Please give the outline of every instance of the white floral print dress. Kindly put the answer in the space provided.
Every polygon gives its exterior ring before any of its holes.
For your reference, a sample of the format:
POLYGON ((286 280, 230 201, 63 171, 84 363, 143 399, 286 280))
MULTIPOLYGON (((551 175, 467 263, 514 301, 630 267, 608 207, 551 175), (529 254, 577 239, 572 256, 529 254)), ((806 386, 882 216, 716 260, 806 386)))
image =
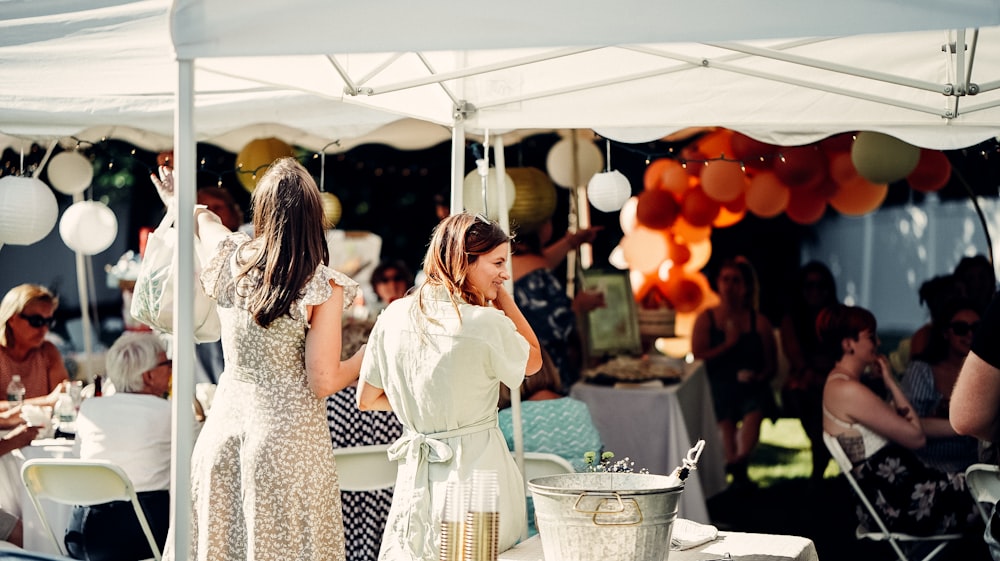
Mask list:
POLYGON ((222 243, 201 278, 207 293, 218 301, 225 365, 210 414, 192 453, 192 559, 203 561, 311 561, 344 560, 345 550, 339 486, 326 418, 325 399, 317 398, 308 387, 304 364, 305 337, 308 326, 305 318, 306 306, 320 304, 331 296, 330 280, 345 288, 345 305, 353 301, 359 285, 341 273, 320 264, 289 315, 278 318, 266 330, 255 323, 234 283, 241 249, 250 239, 244 234, 233 234, 222 243))

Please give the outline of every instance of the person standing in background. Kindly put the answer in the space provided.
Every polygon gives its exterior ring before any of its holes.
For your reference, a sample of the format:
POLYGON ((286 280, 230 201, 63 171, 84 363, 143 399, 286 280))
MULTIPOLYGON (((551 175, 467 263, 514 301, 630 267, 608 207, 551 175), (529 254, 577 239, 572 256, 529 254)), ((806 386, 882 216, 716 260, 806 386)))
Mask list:
POLYGON ((543 365, 538 340, 504 284, 509 278, 507 264, 511 238, 496 222, 462 212, 444 218, 435 228, 424 260, 425 282, 411 294, 390 304, 377 318, 362 365, 358 403, 360 410, 393 410, 406 429, 402 437, 389 449, 389 458, 400 462, 393 501, 379 557, 383 561, 408 559, 437 560, 441 543, 440 524, 448 480, 470 481, 474 470, 497 470, 499 489, 499 552, 516 545, 526 520, 523 480, 496 422, 500 383, 518 388, 525 376, 533 374, 543 365))
POLYGON ((692 352, 695 359, 704 360, 711 389, 716 417, 722 440, 727 472, 731 475, 734 488, 741 489, 754 486, 747 473, 750 456, 758 444, 762 420, 775 408, 770 381, 776 370, 777 357, 773 329, 767 317, 758 311, 758 291, 756 275, 749 261, 742 257, 735 257, 723 261, 715 282, 721 300, 718 306, 703 311, 697 316, 692 331, 692 352))
POLYGON ((788 361, 789 373, 782 390, 782 405, 786 413, 799 419, 810 441, 812 460, 811 480, 815 482, 822 480, 831 456, 823 441, 822 393, 826 378, 835 361, 819 343, 816 328, 816 319, 820 312, 827 307, 838 303, 835 279, 827 266, 820 262, 812 261, 802 266, 799 273, 791 307, 782 319, 779 329, 782 350, 788 361))
POLYGON ((368 307, 372 318, 376 317, 388 304, 406 295, 407 291, 414 285, 414 275, 402 260, 384 260, 372 271, 371 280, 372 289, 378 298, 377 302, 371 303, 368 307))

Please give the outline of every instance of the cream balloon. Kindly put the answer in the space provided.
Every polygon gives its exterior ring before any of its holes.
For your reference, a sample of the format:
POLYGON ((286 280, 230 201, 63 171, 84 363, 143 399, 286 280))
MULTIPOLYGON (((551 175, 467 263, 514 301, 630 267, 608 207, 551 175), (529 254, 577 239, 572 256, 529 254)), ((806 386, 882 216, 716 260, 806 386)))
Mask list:
POLYGON ((574 159, 574 142, 568 138, 563 138, 554 144, 547 155, 546 162, 547 171, 553 182, 565 188, 574 188, 580 185, 587 185, 594 174, 601 172, 604 167, 604 161, 602 152, 593 142, 577 139, 575 143, 576 154, 574 159))
POLYGON ((47 176, 52 187, 63 194, 72 195, 84 192, 91 185, 94 175, 93 165, 85 156, 75 151, 64 151, 52 157, 47 166, 47 176))
POLYGON ((622 229, 624 235, 630 234, 635 228, 637 224, 636 212, 638 204, 638 196, 632 196, 622 206, 619 216, 619 223, 622 229))
MULTIPOLYGON (((482 180, 477 170, 473 170, 465 176, 463 186, 463 200, 465 209, 471 213, 486 213, 490 219, 498 219, 499 197, 499 192, 495 168, 490 168, 487 178, 486 197, 486 206, 484 210, 484 198, 482 188, 482 180)), ((504 186, 508 211, 512 208, 516 194, 515 183, 509 175, 505 173, 504 186)))
POLYGON ((94 201, 80 201, 70 206, 64 212, 59 224, 59 232, 62 239, 68 247, 85 255, 94 255, 108 249, 115 240, 118 230, 117 220, 113 211, 105 204, 94 201))
POLYGON ((45 238, 54 227, 58 218, 58 203, 51 189, 39 179, 30 177, 0 176, 0 242, 13 245, 31 245, 45 238))
POLYGON ((920 157, 920 148, 892 136, 877 132, 863 131, 858 133, 851 147, 851 160, 858 173, 873 184, 885 184, 904 179, 916 168, 920 157))

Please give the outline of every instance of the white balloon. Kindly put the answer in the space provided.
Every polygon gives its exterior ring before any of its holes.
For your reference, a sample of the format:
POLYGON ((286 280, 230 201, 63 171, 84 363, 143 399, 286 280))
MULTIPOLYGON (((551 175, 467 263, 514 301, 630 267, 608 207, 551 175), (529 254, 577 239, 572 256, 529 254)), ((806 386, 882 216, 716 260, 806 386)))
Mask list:
POLYGON ((59 227, 60 236, 68 247, 85 255, 94 255, 103 251, 110 247, 115 240, 118 226, 115 214, 107 205, 94 201, 81 201, 72 205, 64 211, 59 227))
POLYGON ((615 170, 610 172, 598 173, 593 176, 588 184, 587 193, 588 201, 598 210, 605 212, 614 212, 619 211, 632 194, 632 189, 627 177, 615 170))
POLYGON ((637 224, 637 219, 636 217, 638 196, 632 196, 623 204, 619 218, 619 223, 622 229, 624 235, 630 234, 635 228, 637 224))
MULTIPOLYGON (((463 201, 465 209, 471 213, 483 213, 484 209, 481 177, 476 169, 465 176, 463 186, 463 201)), ((487 186, 486 193, 488 217, 492 219, 498 219, 499 197, 499 190, 497 185, 496 168, 490 168, 487 177, 487 186)), ((516 194, 515 184, 509 174, 505 174, 504 181, 507 208, 508 212, 513 205, 516 194)))
POLYGON ((71 195, 82 193, 91 185, 94 174, 92 163, 84 156, 76 151, 64 151, 52 157, 47 167, 48 178, 54 189, 64 194, 71 195))
POLYGON ((547 155, 546 164, 548 173, 553 182, 565 188, 574 188, 579 185, 587 185, 594 174, 601 172, 604 166, 604 159, 601 150, 592 142, 577 139, 576 144, 576 172, 574 177, 574 146, 571 139, 565 138, 555 143, 547 155))
POLYGON ((37 178, 27 177, 6 176, 0 178, 0 242, 15 245, 31 245, 45 238, 54 227, 58 218, 58 204, 55 196, 47 185, 37 178))

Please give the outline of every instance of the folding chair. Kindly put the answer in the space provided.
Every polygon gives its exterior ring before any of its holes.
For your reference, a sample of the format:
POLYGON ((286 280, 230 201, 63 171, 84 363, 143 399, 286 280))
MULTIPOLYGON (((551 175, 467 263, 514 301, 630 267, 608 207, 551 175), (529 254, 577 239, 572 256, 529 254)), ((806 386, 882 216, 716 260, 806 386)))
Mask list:
POLYGON ((396 461, 389 460, 387 453, 389 444, 334 448, 336 466, 341 491, 361 492, 389 488, 395 485, 398 465, 396 461))
POLYGON ((966 482, 969 490, 974 499, 984 521, 988 523, 994 507, 1000 499, 1000 466, 989 464, 978 463, 969 466, 966 471, 966 482))
POLYGON ((871 517, 877 524, 880 531, 872 531, 859 524, 856 530, 856 539, 869 539, 875 541, 887 541, 896 553, 900 561, 910 561, 903 548, 903 544, 936 543, 932 550, 923 557, 921 561, 929 561, 944 549, 950 541, 961 539, 962 535, 958 533, 954 533, 925 536, 919 536, 898 532, 890 532, 877 511, 865 495, 854 477, 852 463, 836 438, 824 432, 823 439, 826 446, 858 498, 871 517))
POLYGON ((61 459, 28 459, 22 466, 21 477, 43 526, 49 534, 58 551, 65 555, 66 551, 62 542, 55 534, 40 503, 41 498, 63 504, 87 506, 115 501, 130 501, 156 561, 160 561, 161 553, 138 499, 136 492, 128 476, 118 465, 106 460, 86 460, 65 458, 61 459))
POLYGON ((552 475, 568 473, 574 473, 576 471, 570 462, 564 458, 555 454, 538 452, 524 452, 524 472, 525 480, 529 481, 535 478, 552 475))

